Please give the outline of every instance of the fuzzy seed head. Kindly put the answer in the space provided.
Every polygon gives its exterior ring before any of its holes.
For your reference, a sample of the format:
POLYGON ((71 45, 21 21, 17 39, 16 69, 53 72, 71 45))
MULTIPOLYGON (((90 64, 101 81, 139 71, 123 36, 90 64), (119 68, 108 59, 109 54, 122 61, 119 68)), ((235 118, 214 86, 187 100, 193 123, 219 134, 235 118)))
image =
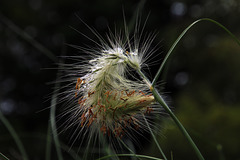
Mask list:
POLYGON ((151 105, 154 101, 154 97, 146 92, 142 92, 147 90, 147 86, 141 82, 137 82, 127 79, 125 73, 128 66, 135 68, 140 67, 138 55, 137 53, 125 52, 120 48, 112 48, 114 49, 105 50, 97 57, 89 61, 90 72, 76 80, 76 91, 75 95, 78 100, 79 109, 77 111, 79 114, 81 123, 81 127, 91 127, 95 128, 100 125, 100 131, 104 134, 114 134, 115 136, 122 137, 128 129, 132 127, 139 128, 139 120, 135 118, 138 114, 151 112, 151 105))
MULTIPOLYGON (((71 72, 66 75, 67 88, 70 88, 64 93, 68 93, 63 97, 68 99, 65 106, 65 112, 63 113, 63 117, 67 116, 69 117, 65 125, 67 128, 77 128, 72 137, 76 142, 77 137, 83 137, 88 135, 89 139, 103 135, 111 140, 118 140, 118 138, 127 137, 132 139, 136 136, 131 134, 138 133, 141 135, 142 131, 147 131, 145 118, 151 117, 152 113, 159 113, 159 107, 156 108, 154 96, 152 96, 149 83, 135 76, 138 71, 147 66, 145 62, 150 56, 153 53, 154 49, 149 49, 155 35, 140 36, 144 36, 145 40, 141 44, 138 36, 134 35, 132 39, 127 36, 118 35, 118 36, 110 34, 108 37, 108 42, 100 38, 100 44, 97 43, 98 49, 80 48, 80 50, 88 54, 88 58, 82 57, 77 57, 77 63, 73 65, 67 65, 63 68, 71 72)), ((95 35, 99 38, 98 34, 95 35)))

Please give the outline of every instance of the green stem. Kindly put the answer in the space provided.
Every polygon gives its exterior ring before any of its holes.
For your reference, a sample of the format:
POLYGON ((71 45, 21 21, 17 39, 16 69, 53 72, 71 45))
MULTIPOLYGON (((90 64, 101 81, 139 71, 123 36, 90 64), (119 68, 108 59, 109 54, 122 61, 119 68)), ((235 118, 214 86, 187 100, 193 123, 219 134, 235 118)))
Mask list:
POLYGON ((163 69, 163 66, 164 68, 166 62, 174 49, 178 43, 186 33, 189 29, 197 23, 203 21, 208 21, 213 23, 217 25, 223 29, 225 31, 234 39, 236 43, 240 46, 240 42, 238 38, 224 26, 218 22, 209 18, 203 18, 195 21, 186 28, 179 36, 170 48, 165 57, 162 63, 161 64, 159 69, 157 73, 152 82, 152 87, 154 87, 163 69))
POLYGON ((51 144, 52 140, 51 133, 51 124, 49 124, 48 127, 46 139, 46 147, 45 160, 50 160, 51 158, 50 159, 51 155, 51 144))
POLYGON ((152 131, 152 130, 149 125, 144 115, 143 116, 143 117, 147 125, 148 129, 150 132, 154 140, 154 141, 156 144, 158 148, 164 159, 164 160, 168 160, 167 159, 159 144, 155 136, 152 131))
POLYGON ((58 137, 56 126, 55 116, 57 99, 57 90, 59 83, 56 83, 55 85, 55 89, 54 89, 55 91, 52 96, 51 101, 50 117, 51 128, 52 130, 53 135, 53 139, 55 144, 56 149, 58 158, 59 160, 63 160, 63 157, 61 151, 60 143, 58 137))
POLYGON ((5 159, 3 160, 9 160, 7 157, 0 152, 0 156, 3 158, 5 159))
POLYGON ((152 92, 157 102, 159 102, 163 108, 164 108, 174 121, 180 130, 188 141, 196 153, 199 159, 200 160, 204 160, 204 158, 196 145, 184 127, 178 119, 171 110, 165 102, 161 96, 155 88, 154 89, 153 87, 152 92))
POLYGON ((23 157, 23 160, 28 160, 27 154, 23 145, 19 137, 14 129, 8 121, 4 116, 0 110, 0 119, 2 122, 6 127, 14 139, 23 157))
POLYGON ((163 160, 155 157, 154 157, 143 155, 129 154, 117 154, 115 155, 108 155, 100 158, 96 160, 99 160, 108 159, 108 158, 117 156, 120 157, 128 157, 133 156, 131 157, 145 158, 155 160, 163 160))
POLYGON ((169 114, 179 128, 183 134, 187 139, 195 151, 197 155, 200 160, 204 160, 203 156, 202 155, 197 147, 186 130, 165 102, 161 96, 158 92, 154 87, 164 67, 167 60, 178 43, 186 33, 189 29, 197 23, 203 21, 208 21, 213 23, 217 25, 223 29, 225 31, 234 39, 236 43, 240 46, 240 42, 238 38, 224 26, 218 22, 214 20, 207 18, 204 18, 197 20, 188 26, 179 36, 173 44, 166 55, 156 75, 153 80, 152 85, 149 85, 150 82, 148 80, 145 76, 140 70, 138 71, 139 73, 147 83, 152 91, 155 98, 169 114))
MULTIPOLYGON (((193 141, 192 139, 184 127, 168 106, 159 93, 154 87, 150 86, 150 88, 154 96, 156 101, 162 106, 171 117, 174 121, 180 130, 186 138, 196 153, 199 159, 200 160, 204 160, 204 158, 196 145, 193 141)), ((151 84, 150 82, 144 74, 139 70, 136 72, 138 72, 141 77, 142 75, 142 77, 144 80, 148 85, 151 84)))
MULTIPOLYGON (((61 148, 58 136, 56 125, 55 115, 56 113, 57 97, 59 90, 58 90, 60 87, 60 83, 56 83, 55 83, 54 87, 54 91, 51 98, 50 116, 50 125, 52 126, 48 128, 52 130, 53 137, 53 141, 55 145, 56 150, 58 158, 58 160, 63 160, 62 151, 61 153, 61 148)), ((58 67, 58 71, 56 77, 56 82, 58 82, 59 79, 61 75, 60 72, 60 65, 58 67)), ((63 47, 62 50, 62 56, 65 52, 65 47, 63 47)), ((62 64, 64 63, 63 60, 60 60, 59 64, 62 64)), ((51 147, 49 146, 47 152, 50 152, 51 147)), ((50 153, 46 153, 46 156, 50 156, 50 153)), ((46 144, 49 145, 50 145, 51 144, 46 144)), ((52 140, 51 138, 50 140, 52 140)))

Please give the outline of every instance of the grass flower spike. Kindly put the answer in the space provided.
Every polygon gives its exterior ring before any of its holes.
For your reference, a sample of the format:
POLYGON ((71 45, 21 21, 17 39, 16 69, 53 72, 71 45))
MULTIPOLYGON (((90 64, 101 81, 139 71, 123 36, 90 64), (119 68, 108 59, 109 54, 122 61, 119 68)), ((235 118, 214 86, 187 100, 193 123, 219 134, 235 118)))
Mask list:
MULTIPOLYGON (((110 142, 110 146, 114 148, 122 147, 120 140, 130 139, 137 142, 136 136, 143 136, 145 131, 149 133, 149 129, 145 121, 152 122, 150 117, 154 113, 158 113, 161 109, 155 105, 155 99, 150 90, 150 85, 144 80, 139 77, 137 71, 145 67, 145 62, 152 53, 154 49, 150 50, 150 45, 154 38, 153 34, 146 35, 143 42, 140 41, 142 35, 138 36, 136 31, 130 39, 128 34, 114 35, 110 33, 107 38, 108 43, 96 33, 94 34, 100 39, 100 44, 95 42, 98 47, 97 49, 87 48, 81 48, 77 46, 81 51, 85 53, 80 56, 74 57, 77 63, 63 66, 63 70, 68 72, 62 79, 66 81, 66 88, 64 96, 61 100, 65 102, 63 115, 66 119, 63 125, 65 131, 67 128, 75 131, 70 135, 74 144, 79 140, 82 147, 91 143, 96 147, 96 139, 101 140, 99 145, 103 145, 102 138, 110 142)), ((118 153, 122 150, 116 150, 118 153)))
POLYGON ((137 53, 128 52, 119 47, 115 47, 115 48, 104 50, 96 57, 89 61, 88 73, 76 79, 75 96, 78 101, 78 106, 75 115, 80 117, 80 122, 74 122, 77 123, 81 123, 81 127, 88 127, 93 130, 100 131, 104 134, 112 134, 118 137, 121 137, 127 133, 127 130, 133 128, 138 129, 142 123, 139 117, 143 113, 150 113, 152 110, 151 105, 154 101, 154 97, 150 94, 148 94, 148 87, 140 81, 129 80, 125 75, 129 66, 140 66, 137 53))
POLYGON ((111 32, 107 35, 106 40, 89 27, 89 28, 95 35, 99 39, 99 43, 88 38, 97 45, 97 48, 86 48, 77 46, 73 46, 83 52, 80 56, 69 57, 77 63, 63 64, 62 68, 65 73, 61 79, 64 84, 64 92, 61 92, 59 101, 65 103, 61 118, 64 122, 59 127, 63 127, 63 131, 70 129, 74 131, 70 133, 72 146, 77 143, 82 147, 86 147, 84 157, 89 156, 93 157, 95 156, 99 157, 101 155, 95 155, 89 150, 98 149, 100 154, 107 152, 107 154, 124 153, 126 149, 133 153, 135 153, 124 143, 129 140, 134 143, 135 147, 140 146, 138 138, 143 137, 147 134, 152 134, 151 128, 156 127, 152 115, 162 113, 162 108, 156 105, 156 101, 151 91, 151 85, 149 81, 141 76, 138 71, 140 71, 147 66, 146 62, 150 60, 150 57, 156 48, 149 48, 157 34, 143 34, 143 31, 139 32, 139 22, 137 22, 134 33, 130 36, 126 28, 124 33, 114 34, 111 32))

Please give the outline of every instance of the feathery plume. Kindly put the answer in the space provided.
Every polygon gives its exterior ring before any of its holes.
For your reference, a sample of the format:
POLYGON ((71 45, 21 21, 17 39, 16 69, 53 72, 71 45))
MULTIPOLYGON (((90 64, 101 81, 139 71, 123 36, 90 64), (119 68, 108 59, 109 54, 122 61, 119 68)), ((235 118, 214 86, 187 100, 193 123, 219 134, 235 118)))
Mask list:
POLYGON ((131 74, 133 70, 141 70, 148 56, 153 52, 148 50, 154 36, 147 37, 141 46, 138 38, 135 34, 132 39, 126 36, 126 41, 124 44, 121 36, 116 36, 110 35, 108 38, 108 43, 101 39, 100 49, 93 49, 79 48, 89 55, 90 59, 85 59, 82 57, 77 57, 79 63, 70 66, 71 73, 67 75, 70 90, 66 91, 67 95, 63 98, 68 98, 66 105, 64 116, 68 115, 67 128, 76 128, 74 133, 78 136, 73 136, 75 142, 79 136, 86 136, 88 131, 90 139, 93 135, 98 136, 101 134, 110 138, 111 137, 121 138, 126 136, 130 137, 134 137, 133 133, 140 132, 140 130, 147 130, 145 123, 144 116, 156 111, 160 109, 154 108, 155 100, 150 91, 150 86, 145 82, 136 78, 131 74), (134 42, 131 44, 131 39, 134 42))

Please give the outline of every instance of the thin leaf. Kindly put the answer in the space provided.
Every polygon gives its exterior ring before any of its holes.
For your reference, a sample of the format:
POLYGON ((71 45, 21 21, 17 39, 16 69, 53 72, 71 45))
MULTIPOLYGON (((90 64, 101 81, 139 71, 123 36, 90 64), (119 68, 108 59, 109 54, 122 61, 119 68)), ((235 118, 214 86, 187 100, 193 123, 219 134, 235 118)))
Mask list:
POLYGON ((5 126, 8 130, 14 139, 23 157, 23 160, 28 160, 28 157, 24 147, 18 135, 12 126, 9 122, 4 116, 0 110, 0 119, 5 126))
POLYGON ((144 119, 146 124, 147 124, 148 129, 150 132, 154 140, 154 141, 156 144, 160 152, 164 159, 164 160, 168 160, 167 159, 159 144, 153 132, 152 133, 152 129, 150 127, 148 122, 147 121, 147 120, 144 115, 142 115, 144 119))
POLYGON ((203 19, 199 19, 195 21, 186 28, 179 36, 170 48, 165 57, 159 69, 152 82, 152 87, 154 87, 163 69, 163 66, 164 68, 166 62, 174 49, 179 42, 189 29, 193 27, 193 26, 199 22, 204 21, 208 21, 213 23, 220 27, 224 30, 234 39, 236 43, 240 46, 240 42, 238 38, 224 26, 218 22, 209 18, 201 18, 203 19))
POLYGON ((48 57, 50 59, 55 62, 57 62, 57 59, 55 55, 49 50, 41 44, 38 42, 27 33, 21 29, 10 20, 6 17, 0 13, 0 20, 10 29, 18 35, 27 41, 33 46, 48 57))
POLYGON ((110 155, 102 157, 96 160, 99 160, 108 159, 108 158, 117 156, 120 157, 132 157, 130 156, 141 158, 145 158, 155 160, 163 160, 155 157, 154 157, 143 155, 129 154, 117 154, 115 155, 110 155))
POLYGON ((2 160, 9 160, 7 157, 0 152, 0 157, 5 158, 2 160))

